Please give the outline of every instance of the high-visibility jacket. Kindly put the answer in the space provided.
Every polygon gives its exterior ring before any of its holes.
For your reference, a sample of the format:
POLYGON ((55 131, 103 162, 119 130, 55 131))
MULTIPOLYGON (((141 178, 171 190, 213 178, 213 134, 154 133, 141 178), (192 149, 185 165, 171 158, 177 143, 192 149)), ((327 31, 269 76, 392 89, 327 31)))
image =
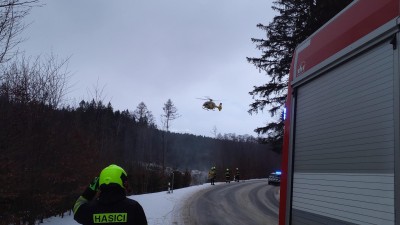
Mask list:
POLYGON ((98 198, 92 201, 89 201, 82 196, 79 197, 74 206, 74 219, 79 223, 85 225, 92 225, 96 224, 107 225, 105 224, 116 225, 120 224, 129 225, 147 225, 147 220, 142 206, 136 201, 126 197, 124 188, 118 187, 113 187, 106 190, 102 190, 98 198))
POLYGON ((209 171, 208 175, 209 179, 214 179, 216 176, 216 171, 214 170, 210 170, 212 171, 209 171))
POLYGON ((226 171, 225 175, 227 180, 228 179, 230 178, 230 171, 226 171))

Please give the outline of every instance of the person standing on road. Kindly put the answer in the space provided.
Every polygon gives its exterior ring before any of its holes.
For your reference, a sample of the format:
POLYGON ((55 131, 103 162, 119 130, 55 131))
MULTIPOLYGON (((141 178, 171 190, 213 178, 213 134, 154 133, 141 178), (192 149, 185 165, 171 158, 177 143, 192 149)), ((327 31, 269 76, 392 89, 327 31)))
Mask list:
POLYGON ((215 185, 216 173, 216 168, 214 167, 213 166, 209 172, 208 176, 210 180, 211 184, 211 185, 215 185))
POLYGON ((138 225, 147 225, 147 220, 142 206, 136 201, 126 197, 126 188, 128 187, 127 174, 121 167, 113 164, 107 167, 102 170, 99 177, 96 177, 77 200, 73 208, 74 218, 77 222, 84 225, 105 224, 115 224, 138 225))
POLYGON ((229 168, 227 168, 225 174, 226 179, 226 183, 230 183, 230 172, 229 168))
POLYGON ((236 168, 235 179, 236 182, 239 182, 240 177, 240 173, 238 168, 236 168))

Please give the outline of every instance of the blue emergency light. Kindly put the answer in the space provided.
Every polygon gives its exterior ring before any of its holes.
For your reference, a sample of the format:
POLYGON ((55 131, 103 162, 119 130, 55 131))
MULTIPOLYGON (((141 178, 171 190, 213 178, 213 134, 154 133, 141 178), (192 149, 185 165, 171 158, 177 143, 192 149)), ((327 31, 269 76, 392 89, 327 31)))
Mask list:
POLYGON ((286 107, 284 107, 283 112, 283 120, 286 120, 286 109, 287 111, 286 107))

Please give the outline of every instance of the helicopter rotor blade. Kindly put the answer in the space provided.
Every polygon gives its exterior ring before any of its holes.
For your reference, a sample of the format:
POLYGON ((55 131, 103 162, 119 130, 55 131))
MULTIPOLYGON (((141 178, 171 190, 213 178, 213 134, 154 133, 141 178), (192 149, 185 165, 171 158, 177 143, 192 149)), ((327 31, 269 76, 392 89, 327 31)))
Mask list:
POLYGON ((218 100, 208 97, 210 96, 205 96, 202 98, 195 98, 197 99, 211 101, 220 101, 222 100, 218 100))
POLYGON ((208 96, 203 96, 206 98, 210 101, 220 101, 215 99, 214 99, 208 96))

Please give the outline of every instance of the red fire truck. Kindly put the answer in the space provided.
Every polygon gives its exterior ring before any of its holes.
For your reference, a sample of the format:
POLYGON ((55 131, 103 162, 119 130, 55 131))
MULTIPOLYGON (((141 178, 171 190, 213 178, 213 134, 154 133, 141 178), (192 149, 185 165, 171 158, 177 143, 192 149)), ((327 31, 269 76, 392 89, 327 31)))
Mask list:
POLYGON ((400 225, 400 140, 399 136, 400 80, 399 76, 400 54, 399 38, 400 22, 400 0, 355 0, 347 7, 297 47, 294 53, 290 73, 286 111, 284 140, 282 158, 282 166, 279 219, 279 225, 353 224, 400 225))

